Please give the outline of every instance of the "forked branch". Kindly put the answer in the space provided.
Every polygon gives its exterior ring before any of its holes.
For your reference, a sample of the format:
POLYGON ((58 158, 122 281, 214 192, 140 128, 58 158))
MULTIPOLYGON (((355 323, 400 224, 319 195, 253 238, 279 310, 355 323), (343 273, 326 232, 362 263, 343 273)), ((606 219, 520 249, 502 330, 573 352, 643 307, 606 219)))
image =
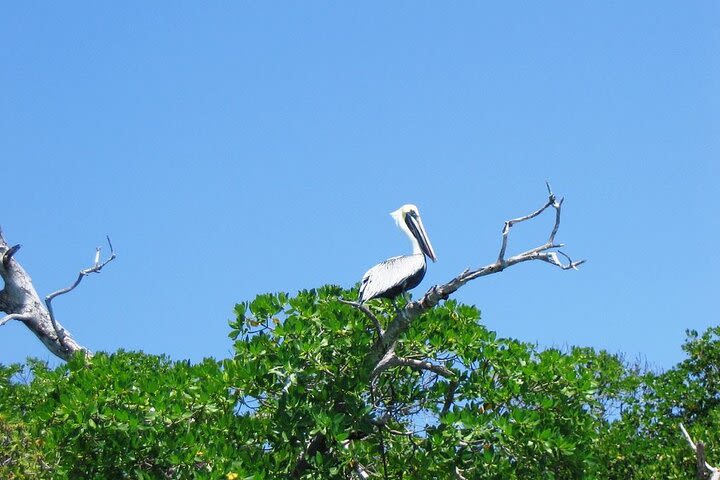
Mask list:
POLYGON ((29 320, 32 318, 28 315, 20 314, 15 313, 13 314, 9 314, 0 319, 0 326, 2 326, 6 323, 12 320, 18 320, 20 321, 29 320))
POLYGON ((56 320, 52 310, 52 299, 74 289, 87 274, 100 272, 103 267, 116 258, 110 239, 108 238, 111 255, 107 260, 100 263, 99 248, 96 252, 94 265, 81 271, 77 279, 71 286, 57 291, 47 296, 43 304, 29 276, 20 263, 18 263, 14 257, 21 245, 9 246, 0 232, 0 276, 5 284, 0 293, 0 311, 6 313, 5 317, 0 317, 0 326, 12 320, 22 321, 41 341, 52 353, 64 360, 68 360, 75 352, 82 351, 89 354, 87 350, 75 341, 71 335, 56 320))
POLYGON ((56 291, 50 294, 45 297, 45 302, 50 319, 59 341, 64 348, 68 348, 65 342, 66 333, 64 329, 59 326, 55 318, 51 302, 56 297, 68 293, 77 287, 84 277, 92 273, 99 273, 103 267, 115 259, 116 255, 109 236, 106 237, 110 250, 110 257, 100 264, 100 258, 101 248, 97 246, 93 266, 80 271, 77 278, 73 284, 65 288, 56 291))
POLYGON ((496 262, 476 269, 467 269, 445 284, 431 287, 420 300, 408 303, 395 317, 389 325, 382 336, 382 341, 377 343, 368 357, 371 367, 370 371, 374 371, 394 344, 409 327, 412 321, 435 306, 442 300, 446 299, 465 284, 475 279, 500 272, 509 267, 523 262, 537 260, 545 262, 565 270, 571 269, 576 270, 585 260, 573 261, 568 255, 558 250, 565 245, 554 241, 560 225, 563 199, 558 200, 547 182, 548 198, 543 206, 529 214, 506 221, 502 229, 500 250, 496 262), (546 242, 534 248, 506 258, 510 230, 514 225, 536 218, 549 208, 555 209, 555 222, 546 242), (561 260, 560 255, 565 259, 565 263, 561 260))

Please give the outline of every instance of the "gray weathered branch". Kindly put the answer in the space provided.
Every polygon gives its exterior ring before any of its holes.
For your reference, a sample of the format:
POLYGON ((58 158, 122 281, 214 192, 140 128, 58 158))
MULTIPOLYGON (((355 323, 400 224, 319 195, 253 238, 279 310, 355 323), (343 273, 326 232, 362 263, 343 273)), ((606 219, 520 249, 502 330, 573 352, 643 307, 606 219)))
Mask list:
POLYGON ((12 247, 8 248, 3 254, 2 257, 2 263, 3 267, 7 268, 12 257, 21 247, 21 246, 22 245, 18 244, 12 247))
POLYGON ((382 336, 381 341, 376 343, 368 357, 368 361, 371 366, 371 372, 375 370, 403 333, 406 332, 413 320, 434 307, 442 300, 446 299, 460 288, 470 281, 485 276, 501 272, 507 268, 520 263, 536 260, 542 261, 558 267, 564 270, 574 269, 583 264, 585 260, 573 261, 565 254, 557 250, 565 245, 555 242, 555 237, 559 229, 563 199, 558 200, 552 191, 551 187, 547 183, 548 199, 544 205, 532 213, 506 221, 503 226, 501 245, 497 260, 493 263, 473 270, 467 269, 445 284, 431 287, 420 300, 408 303, 395 317, 390 323, 382 336), (543 244, 519 254, 506 258, 506 252, 510 230, 515 224, 530 220, 538 216, 549 208, 553 208, 555 212, 555 222, 547 241, 543 244), (567 259, 567 264, 561 261, 558 254, 567 259))
POLYGON ((24 321, 31 320, 31 317, 29 315, 19 314, 9 314, 0 319, 0 327, 9 321, 13 320, 17 320, 24 321))
POLYGON ((22 321, 41 341, 52 353, 64 360, 68 360, 75 352, 82 351, 89 355, 89 351, 76 342, 67 330, 56 320, 52 310, 51 301, 57 296, 69 292, 77 286, 85 275, 98 272, 106 265, 116 257, 109 239, 111 254, 110 258, 101 264, 96 254, 95 266, 81 271, 75 283, 69 287, 57 291, 48 296, 43 303, 34 287, 31 278, 21 265, 13 257, 20 247, 19 245, 10 247, 0 232, 0 276, 3 280, 4 286, 0 293, 0 311, 8 314, 0 319, 0 326, 12 320, 22 321))
POLYGON ((396 356, 393 349, 392 349, 387 352, 385 356, 377 365, 370 376, 371 380, 375 378, 384 371, 395 366, 405 366, 418 371, 426 370, 447 378, 453 378, 455 375, 453 371, 441 365, 437 365, 427 361, 405 358, 396 356))
POLYGON ((697 469, 697 474, 698 478, 706 478, 707 476, 705 470, 711 474, 710 480, 720 480, 720 469, 712 466, 706 461, 705 457, 704 446, 700 443, 696 444, 692 439, 682 423, 680 423, 679 426, 684 437, 691 448, 696 454, 698 466, 697 469))
POLYGON ((375 329, 378 334, 379 339, 381 339, 384 332, 380 323, 376 316, 372 313, 368 307, 360 303, 346 300, 342 299, 338 299, 339 302, 344 304, 349 305, 359 310, 369 318, 373 323, 375 329))
POLYGON ((80 271, 77 278, 73 284, 67 287, 58 290, 46 296, 45 301, 46 307, 52 324, 58 338, 62 346, 68 348, 65 344, 66 332, 58 323, 55 318, 51 302, 56 297, 68 293, 77 287, 84 277, 92 273, 99 273, 103 267, 115 259, 116 255, 109 236, 106 236, 110 248, 111 256, 105 261, 100 264, 100 247, 97 247, 93 266, 80 271))

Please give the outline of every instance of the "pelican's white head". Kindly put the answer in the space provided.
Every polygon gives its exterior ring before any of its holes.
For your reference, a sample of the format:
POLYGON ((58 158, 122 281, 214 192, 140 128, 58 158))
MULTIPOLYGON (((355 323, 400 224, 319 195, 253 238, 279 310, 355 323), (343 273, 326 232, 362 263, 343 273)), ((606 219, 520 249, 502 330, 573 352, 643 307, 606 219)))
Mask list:
POLYGON ((433 249, 428 238, 417 208, 414 204, 405 204, 398 209, 390 213, 398 226, 410 239, 413 246, 413 253, 416 254, 422 253, 428 256, 434 263, 437 259, 433 249))

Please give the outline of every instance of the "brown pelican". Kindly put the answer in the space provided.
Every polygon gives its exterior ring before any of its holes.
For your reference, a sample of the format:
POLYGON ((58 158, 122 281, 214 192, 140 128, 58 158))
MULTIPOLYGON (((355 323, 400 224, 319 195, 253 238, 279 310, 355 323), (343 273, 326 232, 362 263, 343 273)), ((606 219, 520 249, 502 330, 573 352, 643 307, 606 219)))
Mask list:
POLYGON ((426 270, 426 255, 435 262, 436 257, 425 230, 416 205, 406 204, 390 214, 395 220, 397 225, 410 238, 413 248, 412 254, 392 257, 373 267, 366 272, 362 279, 359 294, 359 303, 375 298, 393 298, 398 295, 417 286, 424 277, 426 270))

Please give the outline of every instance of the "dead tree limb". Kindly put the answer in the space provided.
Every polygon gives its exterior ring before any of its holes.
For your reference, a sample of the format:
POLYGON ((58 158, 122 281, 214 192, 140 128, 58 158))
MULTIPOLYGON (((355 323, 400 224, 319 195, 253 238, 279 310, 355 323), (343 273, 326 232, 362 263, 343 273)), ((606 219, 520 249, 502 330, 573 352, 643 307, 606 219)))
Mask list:
POLYGON ((100 264, 100 247, 97 247, 93 266, 80 271, 77 278, 73 284, 65 288, 56 291, 46 296, 45 301, 46 307, 52 324, 61 345, 66 348, 65 340, 66 336, 65 330, 59 326, 55 318, 51 302, 56 297, 68 293, 77 287, 84 277, 92 273, 99 273, 103 267, 115 259, 116 255, 109 236, 106 236, 110 249, 111 256, 100 264))
POLYGON ((384 371, 395 366, 405 366, 417 371, 429 371, 446 378, 452 378, 456 375, 453 371, 441 365, 437 365, 427 361, 398 357, 394 352, 394 350, 389 350, 384 358, 382 359, 371 373, 371 380, 375 378, 384 371))
POLYGON ((395 343, 408 329, 412 321, 435 306, 442 300, 446 300, 456 291, 470 281, 485 276, 501 272, 507 268, 520 263, 537 260, 545 262, 565 270, 576 269, 586 260, 573 261, 565 254, 559 251, 565 244, 555 243, 555 237, 559 229, 563 199, 557 199, 547 183, 548 198, 545 204, 537 210, 529 214, 506 221, 503 226, 501 245, 497 259, 494 263, 475 269, 467 269, 445 284, 431 287, 420 300, 408 303, 395 317, 390 323, 382 336, 381 341, 376 343, 368 357, 371 372, 375 371, 378 366, 385 359, 387 352, 393 349, 395 343), (543 244, 519 254, 506 258, 506 253, 510 231, 513 225, 535 218, 551 207, 555 210, 555 221, 547 241, 543 244), (561 261, 558 254, 567 259, 567 264, 561 261))
POLYGON ((59 290, 47 296, 44 303, 36 291, 29 275, 20 264, 13 257, 21 245, 10 247, 0 231, 0 276, 3 280, 4 286, 0 293, 0 311, 8 314, 0 319, 0 326, 12 320, 22 321, 51 352, 60 358, 67 361, 76 352, 81 351, 90 356, 89 351, 74 340, 70 333, 56 320, 52 308, 51 302, 53 298, 73 290, 80 282, 84 276, 93 273, 98 273, 103 267, 116 258, 112 245, 108 236, 111 253, 110 257, 100 264, 99 248, 96 252, 95 261, 92 267, 82 270, 74 284, 64 289, 59 290))
POLYGON ((380 339, 383 334, 383 330, 381 325, 379 321, 376 316, 372 313, 368 307, 360 303, 346 300, 342 299, 338 299, 339 302, 343 304, 349 305, 359 310, 369 318, 373 323, 375 329, 380 339))
POLYGON ((697 467, 696 478, 700 479, 704 479, 708 477, 708 472, 710 475, 710 480, 720 480, 720 469, 712 466, 706 461, 703 442, 694 443, 692 439, 682 423, 680 423, 679 426, 684 437, 693 451, 694 451, 696 455, 697 467))
POLYGON ((19 314, 9 314, 0 319, 0 326, 2 326, 9 321, 13 320, 28 321, 32 319, 29 315, 19 314))

